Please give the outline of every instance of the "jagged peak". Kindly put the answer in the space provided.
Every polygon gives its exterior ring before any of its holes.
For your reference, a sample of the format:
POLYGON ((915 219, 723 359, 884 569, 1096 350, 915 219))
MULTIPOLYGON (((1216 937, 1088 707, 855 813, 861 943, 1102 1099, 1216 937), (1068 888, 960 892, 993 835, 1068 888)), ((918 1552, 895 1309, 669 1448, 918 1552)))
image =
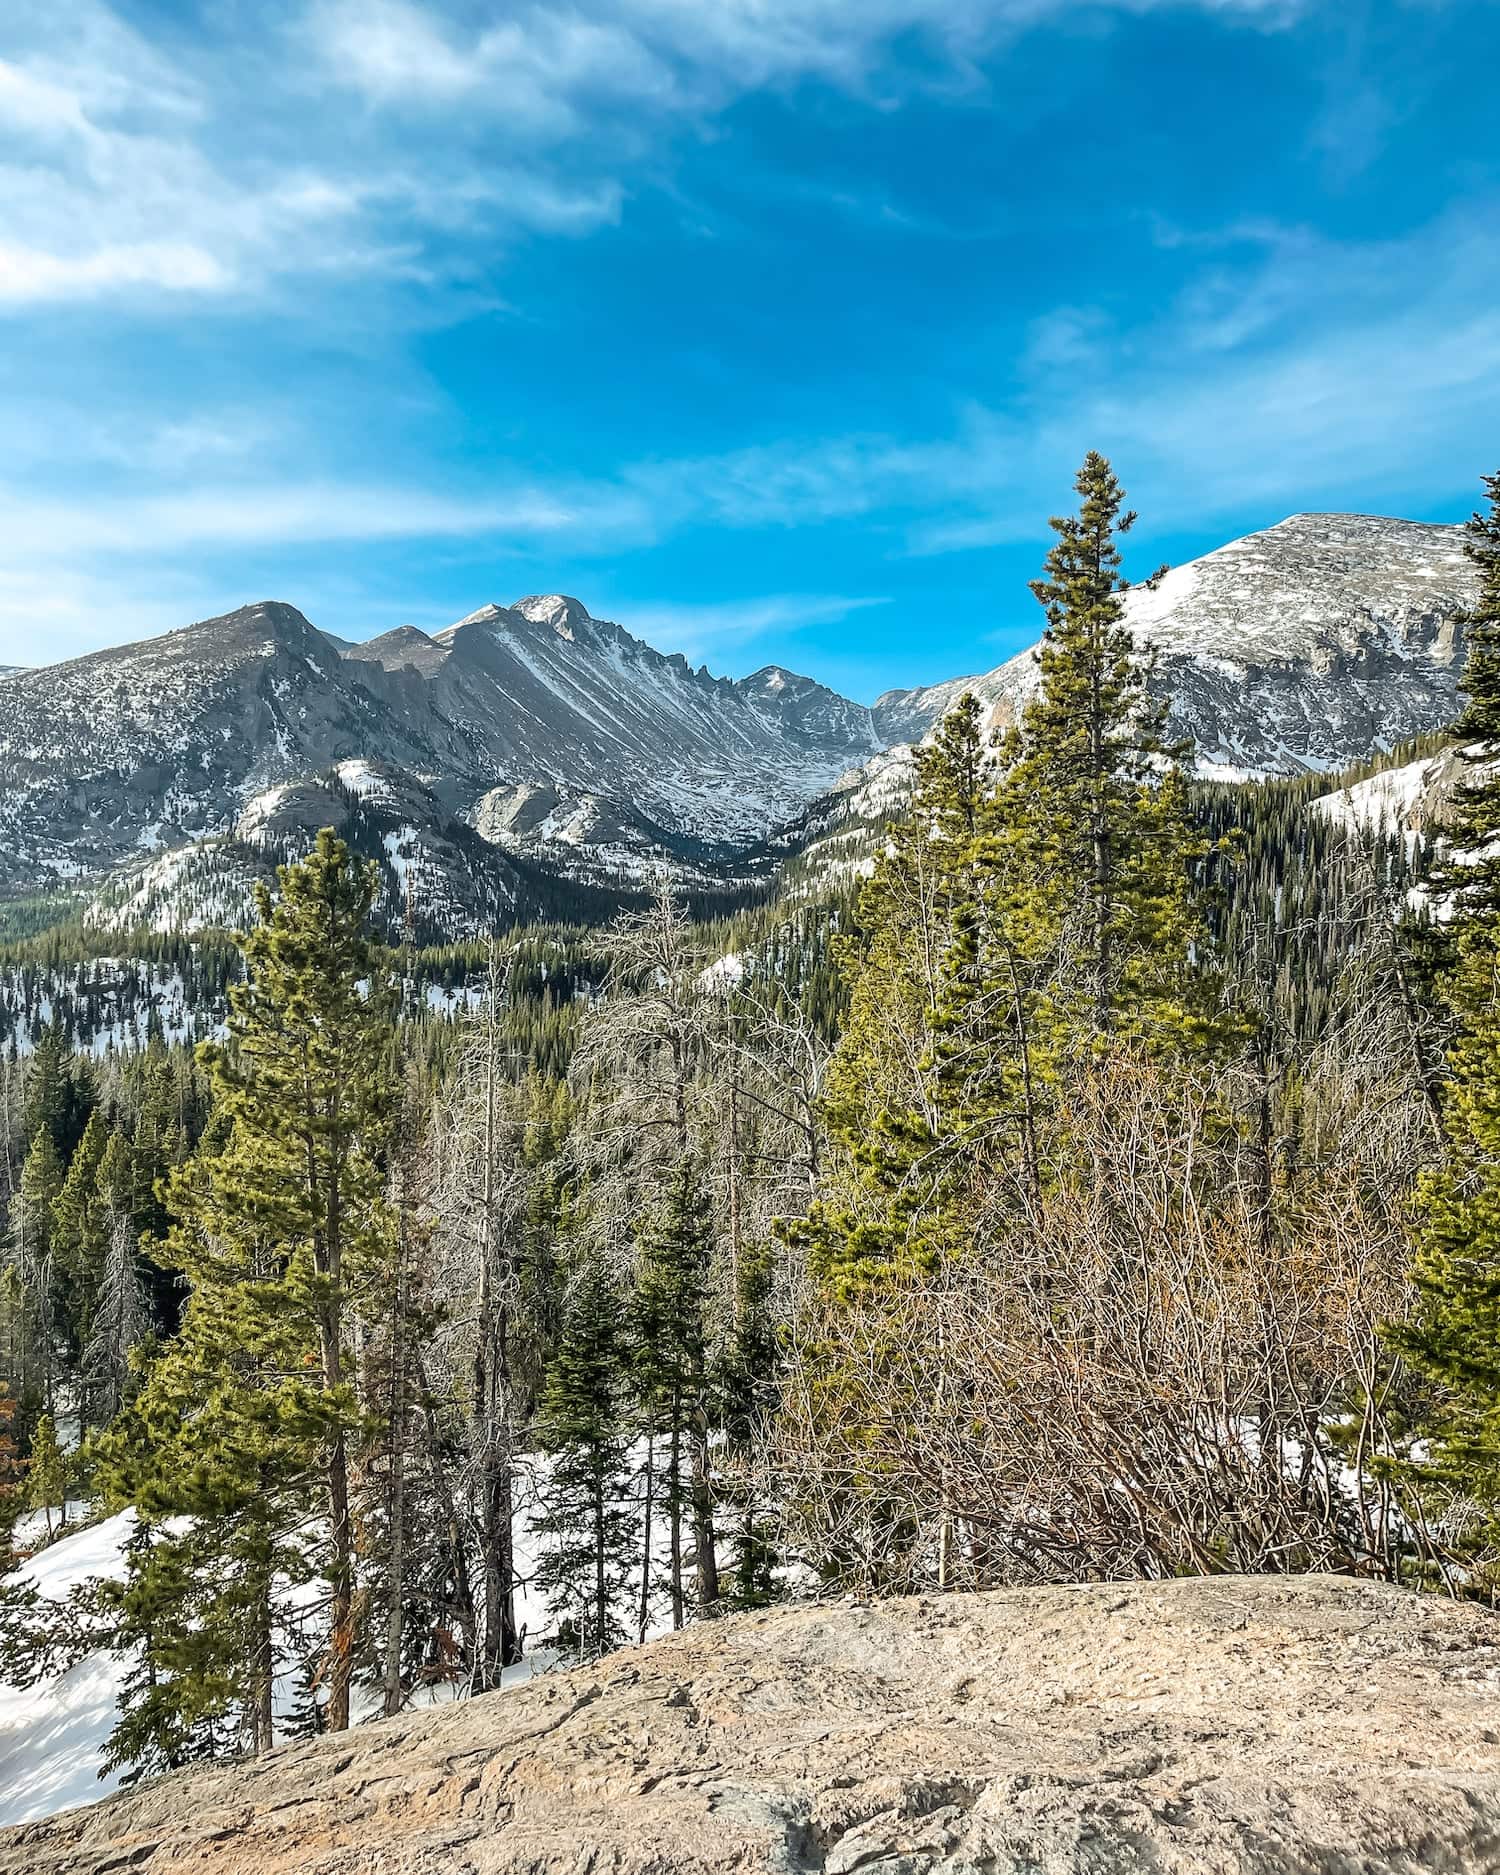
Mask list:
POLYGON ((436 640, 420 628, 408 622, 361 643, 342 647, 342 654, 346 660, 364 664, 377 664, 392 672, 407 667, 428 671, 440 665, 447 658, 449 646, 436 640))
POLYGON ((738 680, 738 687, 744 690, 760 690, 779 693, 790 687, 803 688, 814 684, 816 680, 804 677, 778 664, 768 664, 738 680))
POLYGON ((578 637, 598 633, 600 622, 593 619, 581 601, 566 595, 528 595, 507 606, 492 602, 477 609, 436 635, 435 642, 446 643, 465 629, 477 628, 499 633, 535 626, 550 628, 559 637, 572 641, 578 637))
MULTIPOLYGON (((221 647, 220 654, 229 647, 262 649, 268 639, 273 647, 306 655, 317 650, 334 651, 333 647, 299 609, 287 602, 271 599, 248 603, 227 613, 204 619, 156 639, 146 640, 134 647, 120 647, 121 651, 149 651, 159 645, 164 651, 173 648, 186 653, 213 646, 221 647)), ((90 655, 106 658, 116 654, 105 652, 90 655)))
POLYGON ((263 626, 278 630, 312 631, 316 629, 299 609, 287 602, 271 599, 246 604, 227 613, 197 622, 186 629, 199 630, 234 625, 263 626))
POLYGON ((466 615, 434 636, 440 642, 465 627, 493 625, 509 617, 509 609, 491 602, 466 615))
POLYGON ((548 625, 562 637, 572 640, 579 628, 596 624, 580 600, 564 594, 528 595, 515 601, 509 610, 534 623, 548 625))

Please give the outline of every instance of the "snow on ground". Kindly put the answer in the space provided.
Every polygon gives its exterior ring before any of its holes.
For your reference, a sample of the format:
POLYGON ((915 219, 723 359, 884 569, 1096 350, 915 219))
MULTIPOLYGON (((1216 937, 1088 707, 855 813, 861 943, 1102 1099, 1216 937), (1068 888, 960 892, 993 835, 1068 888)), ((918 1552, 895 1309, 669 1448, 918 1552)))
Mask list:
POLYGON ((362 799, 383 801, 393 799, 393 790, 389 778, 372 767, 367 760, 352 758, 337 763, 335 772, 343 786, 362 799))
MULTIPOLYGON (((0 1828, 98 1800, 120 1786, 122 1773, 99 1777, 100 1756, 118 1718, 117 1701, 130 1665, 128 1656, 98 1651, 64 1675, 50 1677, 23 1691, 0 1684, 0 1828)), ((133 1529, 134 1512, 128 1511, 58 1538, 24 1564, 14 1580, 30 1582, 47 1600, 63 1600, 76 1585, 88 1580, 124 1577, 123 1548, 133 1529)), ((533 1527, 545 1508, 546 1467, 539 1462, 533 1476, 520 1479, 515 1550, 517 1623, 527 1650, 526 1658, 503 1675, 506 1688, 572 1662, 535 1642, 553 1629, 544 1598, 532 1583, 542 1549, 533 1527)), ((668 1631, 663 1595, 668 1576, 666 1521, 657 1513, 652 1566, 658 1614, 649 1631, 649 1639, 668 1631)), ((280 1661, 273 1695, 278 1718, 290 1712, 297 1694, 297 1677, 290 1650, 280 1661)), ((354 1721, 361 1724, 379 1716, 381 1701, 378 1689, 356 1684, 352 1698, 354 1721)), ((418 1709, 458 1698, 459 1688, 443 1685, 413 1691, 407 1704, 418 1709)), ((17 1531, 21 1542, 42 1540, 40 1519, 27 1519, 17 1531)), ((621 1604, 634 1610, 639 1596, 637 1571, 621 1604)), ((644 1465, 643 1442, 632 1452, 632 1468, 644 1465)), ((301 1599, 312 1601, 319 1591, 313 1583, 301 1599)), ((85 1508, 77 1505, 69 1514, 81 1517, 85 1508)))
POLYGON ((1392 832, 1412 826, 1413 818, 1443 766, 1443 757, 1422 758, 1399 767, 1384 770, 1362 781, 1316 800, 1314 807, 1323 818, 1348 831, 1376 833, 1392 832))
MULTIPOLYGON (((26 1821, 98 1799, 119 1785, 119 1773, 100 1779, 98 1772, 102 1747, 117 1719, 116 1702, 129 1665, 126 1657, 99 1652, 61 1676, 45 1679, 25 1691, 0 1685, 0 1826, 26 1821)), ((50 1600, 61 1600, 82 1581, 119 1574, 121 1548, 133 1528, 134 1512, 129 1511, 57 1540, 22 1567, 18 1575, 50 1600)))
POLYGON ((707 966, 697 979, 697 989, 706 994, 718 994, 730 992, 742 983, 747 969, 747 962, 743 953, 731 952, 722 956, 707 966))

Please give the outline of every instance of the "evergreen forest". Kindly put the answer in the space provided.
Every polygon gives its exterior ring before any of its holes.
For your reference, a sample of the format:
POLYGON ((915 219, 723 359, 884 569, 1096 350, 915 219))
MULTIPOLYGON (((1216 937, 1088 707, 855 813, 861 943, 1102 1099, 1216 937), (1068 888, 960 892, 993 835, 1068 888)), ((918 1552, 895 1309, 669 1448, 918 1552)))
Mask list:
POLYGON ((1334 1571, 1489 1599, 1500 1589, 1500 773, 1483 750, 1500 739, 1500 475, 1466 534, 1481 579, 1455 741, 1470 763, 1441 830, 1371 829, 1314 809, 1339 779, 1198 783, 1121 618, 1132 515, 1108 461, 1089 454, 1033 590, 1046 618, 1036 694, 1000 729, 966 696, 917 753, 914 794, 863 867, 720 908, 673 892, 451 948, 377 925, 375 868, 331 829, 262 888, 246 934, 160 940, 126 967, 170 967, 226 1018, 127 1048, 87 1049, 42 992, 47 973, 85 964, 79 934, 24 906, 0 933, 27 990, 27 1047, 10 1033, 0 1088, 0 1677, 22 1686, 106 1648, 128 1663, 107 1762, 133 1776, 249 1753, 438 1697, 490 1695, 516 1676, 782 1599, 1206 1573, 1334 1571), (86 1520, 125 1517, 119 1572, 49 1600, 18 1565, 86 1520))

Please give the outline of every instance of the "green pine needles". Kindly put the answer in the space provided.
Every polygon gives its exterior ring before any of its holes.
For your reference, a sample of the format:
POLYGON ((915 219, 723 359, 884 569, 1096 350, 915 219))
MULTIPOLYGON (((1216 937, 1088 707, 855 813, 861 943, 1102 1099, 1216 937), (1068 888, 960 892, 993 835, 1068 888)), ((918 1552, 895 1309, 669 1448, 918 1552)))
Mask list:
POLYGON ((1211 846, 1191 822, 1179 748, 1165 738, 1165 707, 1151 696, 1122 614, 1119 539, 1134 522, 1108 462, 1091 452, 1077 476, 1078 514, 1051 521, 1057 540, 1034 590, 1047 615, 1035 693, 1009 728, 989 728, 979 699, 967 694, 917 757, 916 798, 860 899, 861 940, 843 948, 853 979, 850 1012, 830 1075, 826 1114, 844 1153, 846 1177, 796 1230, 827 1288, 846 1299, 965 1254, 997 1202, 1037 1200, 1057 1160, 1068 1076, 1122 1045, 1153 1054, 1212 1055, 1242 1035, 1213 966, 1202 884, 1211 846))
POLYGON ((1490 507, 1468 522, 1467 553, 1480 572, 1480 596, 1467 622, 1466 706, 1455 729, 1470 741, 1471 780, 1457 795, 1448 830, 1449 854, 1434 889, 1448 897, 1447 967, 1438 987, 1454 1026, 1441 1102, 1446 1158, 1419 1187, 1416 1248, 1411 1273, 1418 1297, 1410 1320, 1388 1330, 1390 1342, 1437 1390, 1429 1418, 1426 1455, 1405 1473, 1432 1513, 1448 1522, 1447 1540, 1473 1563, 1476 1583, 1492 1592, 1500 1580, 1500 1269, 1500 771, 1500 474, 1484 479, 1490 507))
MULTIPOLYGON (((151 1690, 158 1758, 175 1762, 203 1729, 238 1727, 257 1750, 273 1742, 272 1683, 300 1585, 322 1584, 316 1673, 331 1730, 348 1725, 359 1591, 351 1496, 351 1454, 363 1431, 352 1375, 354 1323, 386 1290, 397 1235, 385 1173, 394 1091, 390 1066, 392 1009, 384 955, 369 930, 378 877, 326 829, 305 861, 280 869, 278 892, 260 891, 258 924, 243 941, 246 980, 232 991, 228 1038, 199 1050, 215 1093, 215 1116, 203 1149, 171 1175, 165 1194, 170 1223, 164 1255, 188 1286, 181 1324, 131 1407, 99 1443, 100 1474, 115 1499, 134 1502, 151 1538, 133 1552, 122 1604, 130 1638, 160 1655, 151 1690)), ((116 1749, 140 1757, 138 1714, 116 1749)))

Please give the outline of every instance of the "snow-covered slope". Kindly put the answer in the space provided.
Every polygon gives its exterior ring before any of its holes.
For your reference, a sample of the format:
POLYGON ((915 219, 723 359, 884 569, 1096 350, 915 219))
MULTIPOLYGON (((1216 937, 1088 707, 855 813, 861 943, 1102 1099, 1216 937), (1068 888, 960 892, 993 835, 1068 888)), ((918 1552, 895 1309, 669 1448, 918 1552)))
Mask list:
POLYGON ((1494 750, 1482 743, 1449 746, 1432 755, 1379 769, 1368 777, 1316 799, 1312 805, 1317 814, 1334 825, 1354 834, 1403 834, 1441 841, 1451 823, 1450 816, 1459 790, 1490 783, 1500 766, 1494 750))
MULTIPOLYGON (((1125 599, 1126 620, 1140 648, 1156 653, 1153 689, 1171 699, 1174 729, 1194 740, 1199 770, 1228 777, 1336 769, 1441 726, 1451 718, 1462 651, 1461 618, 1477 592, 1476 571, 1463 555, 1461 528, 1360 515, 1302 513, 1172 570, 1153 588, 1138 587, 1125 599)), ((873 708, 875 722, 889 740, 912 739, 926 732, 967 688, 989 703, 993 721, 1008 722, 1038 681, 1034 654, 1028 650, 985 675, 915 691, 886 693, 873 708)))
POLYGON ((306 852, 321 827, 334 826, 364 856, 375 860, 383 877, 377 908, 389 926, 433 941, 476 936, 535 908, 534 893, 505 853, 450 813, 433 789, 388 765, 359 758, 336 763, 328 772, 276 783, 249 798, 228 833, 157 852, 116 869, 85 904, 84 923, 108 931, 194 932, 212 928, 241 928, 249 921, 256 882, 270 879, 277 864, 306 852))
MULTIPOLYGON (((117 1720, 117 1701, 130 1664, 118 1655, 98 1652, 65 1674, 44 1679, 26 1690, 0 1686, 0 1825, 30 1820, 93 1801, 119 1786, 122 1773, 101 1775, 102 1749, 117 1720)), ((121 1550, 133 1527, 134 1513, 128 1511, 54 1542, 23 1567, 20 1578, 49 1602, 64 1603, 71 1591, 89 1581, 122 1574, 121 1550)))
POLYGON ((1312 808, 1321 818, 1348 832, 1372 834, 1415 833, 1435 827, 1463 765, 1455 751, 1444 751, 1434 756, 1421 758, 1389 768, 1316 799, 1312 808))
POLYGON ((850 763, 881 747, 869 711, 804 678, 773 668, 734 683, 690 666, 680 654, 665 657, 615 624, 593 619, 577 600, 537 595, 507 608, 489 606, 431 640, 447 661, 431 668, 438 686, 490 686, 506 707, 489 711, 495 779, 551 784, 568 792, 617 799, 671 835, 734 845, 750 842, 833 782, 850 763))

